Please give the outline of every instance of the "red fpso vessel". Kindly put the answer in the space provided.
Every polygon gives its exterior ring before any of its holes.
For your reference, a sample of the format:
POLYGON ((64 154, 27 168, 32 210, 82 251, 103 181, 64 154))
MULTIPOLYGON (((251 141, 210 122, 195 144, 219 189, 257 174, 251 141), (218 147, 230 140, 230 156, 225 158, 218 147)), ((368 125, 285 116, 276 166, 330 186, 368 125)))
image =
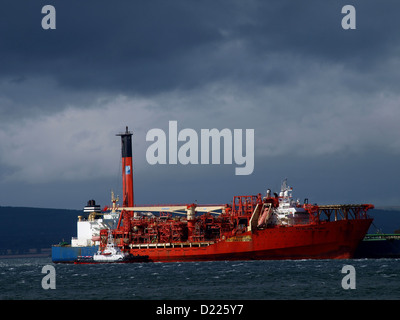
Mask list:
POLYGON ((131 132, 126 127, 126 132, 120 134, 122 142, 123 206, 118 208, 121 212, 117 228, 112 230, 104 229, 100 231, 100 251, 105 250, 110 237, 122 251, 133 256, 145 257, 147 261, 160 262, 214 260, 321 259, 343 259, 352 258, 356 248, 367 232, 372 221, 366 213, 375 206, 368 204, 326 205, 309 205, 307 199, 302 204, 292 199, 292 190, 284 180, 279 194, 267 190, 266 195, 234 196, 232 204, 216 205, 199 205, 195 204, 152 206, 134 206, 133 194, 131 132))

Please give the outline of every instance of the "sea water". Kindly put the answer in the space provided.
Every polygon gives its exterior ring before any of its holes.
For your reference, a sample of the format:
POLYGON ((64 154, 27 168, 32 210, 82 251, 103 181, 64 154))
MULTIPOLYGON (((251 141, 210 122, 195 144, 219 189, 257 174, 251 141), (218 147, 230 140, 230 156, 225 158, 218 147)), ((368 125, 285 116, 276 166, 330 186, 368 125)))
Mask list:
POLYGON ((0 300, 54 300, 115 300, 230 300, 339 299, 343 300, 356 299, 400 299, 400 259, 321 260, 245 261, 150 263, 80 265, 68 264, 53 264, 50 258, 14 258, 10 259, 0 259, 0 300), (343 285, 343 278, 349 275, 341 271, 346 264, 354 267, 353 279, 355 288, 346 289, 343 285), (47 280, 52 275, 54 279, 54 288, 46 287, 47 280), (44 266, 54 266, 52 274, 44 266))

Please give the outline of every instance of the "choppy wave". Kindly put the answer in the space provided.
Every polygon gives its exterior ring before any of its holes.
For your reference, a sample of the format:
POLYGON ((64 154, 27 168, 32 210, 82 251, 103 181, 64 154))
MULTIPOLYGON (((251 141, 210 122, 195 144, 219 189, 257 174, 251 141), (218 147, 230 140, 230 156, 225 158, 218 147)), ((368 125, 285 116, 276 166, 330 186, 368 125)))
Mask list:
POLYGON ((166 263, 153 263, 93 265, 52 264, 49 258, 26 258, 24 259, 0 259, 0 299, 55 299, 59 300, 100 299, 129 299, 186 300, 197 299, 204 300, 227 299, 231 300, 294 299, 400 299, 400 259, 322 260, 276 261, 237 261, 166 263), (49 264, 55 267, 55 277, 56 289, 42 289, 42 279, 47 275, 42 272, 42 267, 49 264), (342 280, 345 275, 341 272, 344 265, 352 265, 355 269, 355 289, 343 289, 342 280))

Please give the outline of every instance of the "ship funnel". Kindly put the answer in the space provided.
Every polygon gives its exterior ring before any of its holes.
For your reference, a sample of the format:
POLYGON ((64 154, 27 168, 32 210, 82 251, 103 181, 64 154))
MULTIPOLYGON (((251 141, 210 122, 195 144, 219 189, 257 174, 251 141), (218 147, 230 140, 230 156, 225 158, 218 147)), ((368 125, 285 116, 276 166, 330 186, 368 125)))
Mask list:
POLYGON ((134 207, 133 178, 132 155, 132 132, 128 131, 128 126, 126 126, 126 131, 122 133, 116 134, 116 136, 121 136, 121 145, 122 167, 123 193, 123 207, 134 207))

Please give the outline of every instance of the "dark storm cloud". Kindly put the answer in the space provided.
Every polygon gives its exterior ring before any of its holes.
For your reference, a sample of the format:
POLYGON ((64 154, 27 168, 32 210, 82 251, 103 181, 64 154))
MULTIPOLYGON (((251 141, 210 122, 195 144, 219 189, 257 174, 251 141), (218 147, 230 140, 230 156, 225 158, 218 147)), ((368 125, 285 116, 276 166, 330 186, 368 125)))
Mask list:
POLYGON ((374 1, 365 1, 356 4, 358 29, 353 32, 344 32, 340 25, 342 16, 341 9, 346 1, 300 1, 120 1, 50 1, 57 9, 57 31, 44 31, 40 26, 42 1, 18 1, 5 3, 0 17, 2 34, 0 58, 3 62, 0 75, 10 81, 22 81, 31 77, 51 77, 61 86, 74 90, 101 90, 131 94, 150 94, 173 89, 188 89, 223 79, 255 83, 284 82, 300 76, 295 70, 286 71, 284 57, 280 64, 266 70, 258 67, 261 62, 268 63, 271 54, 308 57, 326 63, 342 63, 347 68, 355 68, 362 72, 365 67, 373 67, 387 57, 387 53, 398 47, 399 39, 397 33, 400 23, 396 16, 399 6, 395 1, 385 1, 385 6, 381 6, 374 1), (17 12, 19 18, 15 18, 10 12, 17 12))
POLYGON ((345 16, 341 12, 342 7, 349 1, 296 1, 280 1, 278 5, 271 7, 270 2, 261 2, 262 7, 252 14, 252 18, 255 23, 242 28, 242 37, 252 40, 249 44, 255 47, 254 52, 277 52, 288 51, 294 54, 303 55, 334 62, 352 63, 358 60, 363 60, 368 63, 382 55, 388 54, 393 45, 397 46, 399 39, 396 34, 399 22, 395 14, 400 5, 394 1, 385 1, 385 6, 380 7, 375 1, 365 1, 354 4, 357 14, 357 30, 353 32, 345 32, 341 27, 341 19, 345 16))
MULTIPOLYGON (((172 82, 176 84, 182 82, 180 59, 196 47, 218 40, 219 36, 198 13, 194 6, 185 5, 184 2, 168 2, 164 1, 148 2, 123 1, 116 4, 111 1, 67 1, 54 3, 57 10, 57 31, 44 32, 40 27, 40 5, 33 6, 31 2, 26 12, 22 12, 20 20, 3 18, 3 25, 14 31, 2 39, 2 58, 7 61, 2 71, 2 75, 12 75, 14 80, 17 75, 21 80, 24 76, 49 75, 57 79, 61 85, 69 86, 75 89, 92 88, 111 90, 125 90, 135 92, 157 91, 170 88, 172 82)), ((14 10, 10 8, 2 13, 14 10)))

